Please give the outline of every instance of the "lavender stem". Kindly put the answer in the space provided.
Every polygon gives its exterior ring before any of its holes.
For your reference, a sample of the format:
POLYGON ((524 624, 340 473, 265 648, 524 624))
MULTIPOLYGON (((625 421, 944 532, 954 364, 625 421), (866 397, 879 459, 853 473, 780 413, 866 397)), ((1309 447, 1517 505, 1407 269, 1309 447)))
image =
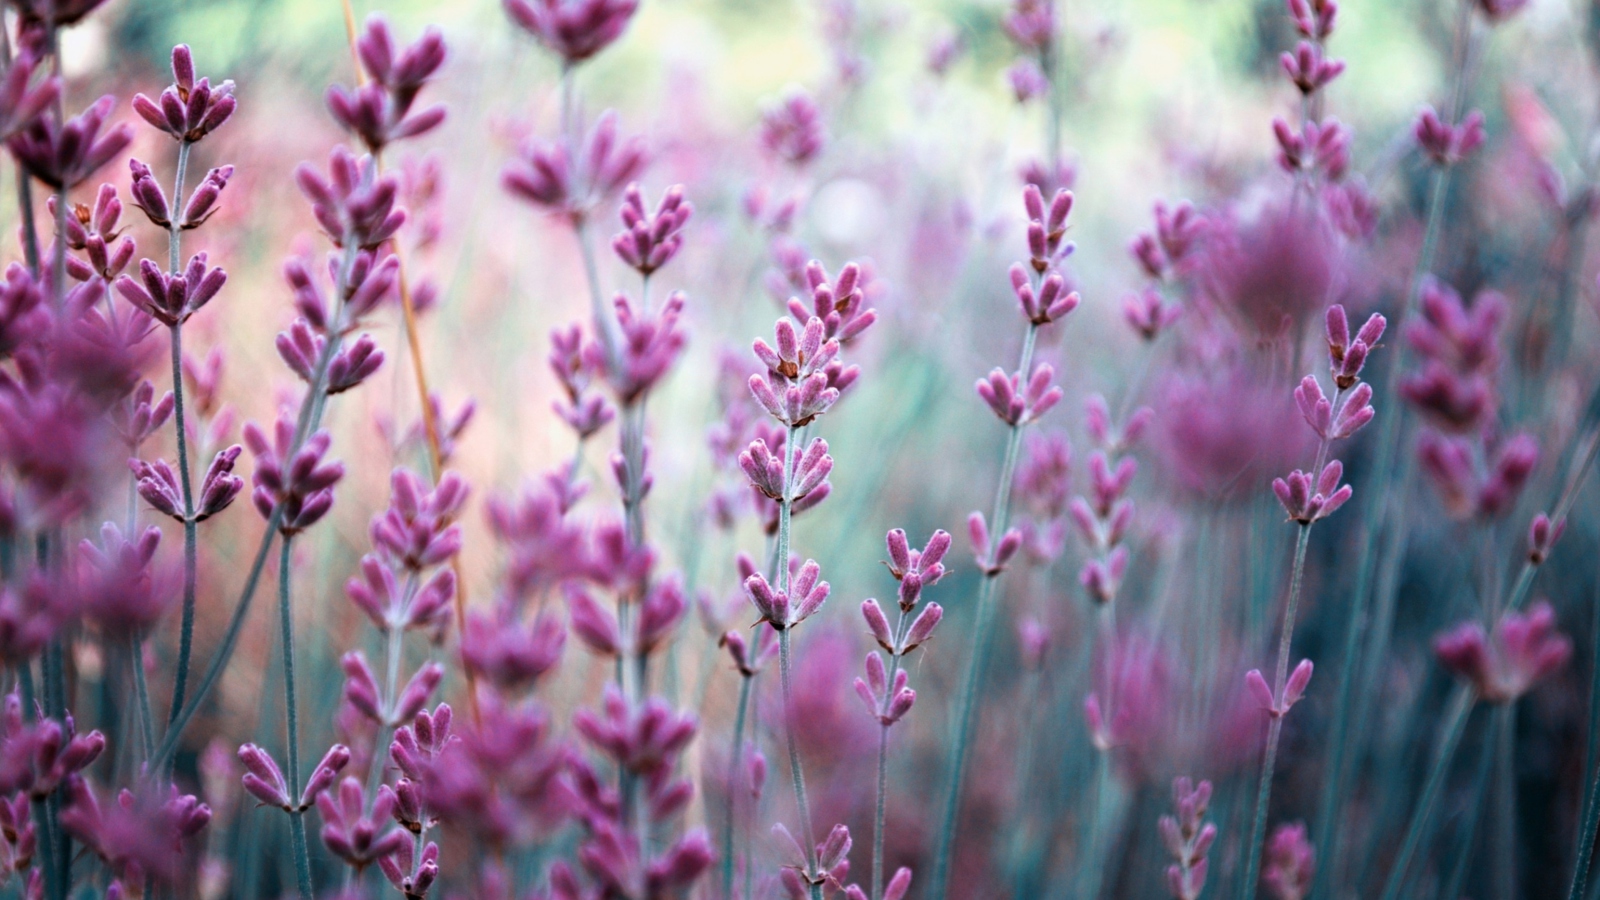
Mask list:
MULTIPOLYGON (((284 670, 287 731, 287 772, 291 798, 297 805, 301 789, 298 752, 298 730, 294 667, 293 630, 290 587, 291 583, 291 537, 286 534, 282 538, 278 572, 279 590, 279 609, 284 670)), ((303 811, 296 806, 290 810, 291 839, 295 861, 298 891, 302 900, 310 900, 314 897, 303 811)))
MULTIPOLYGON (((949 862, 960 804, 967 751, 975 724, 976 698, 988 659, 994 614, 994 596, 1000 576, 996 573, 983 579, 977 599, 973 645, 957 706, 957 725, 939 835, 935 850, 930 892, 930 900, 944 900, 949 862)), ((1022 439, 1022 425, 1011 425, 1009 430, 990 523, 991 531, 997 538, 1008 529, 1013 474, 1022 439)), ((1019 368, 1025 379, 1030 371, 1039 326, 1030 323, 1025 333, 1019 368)))

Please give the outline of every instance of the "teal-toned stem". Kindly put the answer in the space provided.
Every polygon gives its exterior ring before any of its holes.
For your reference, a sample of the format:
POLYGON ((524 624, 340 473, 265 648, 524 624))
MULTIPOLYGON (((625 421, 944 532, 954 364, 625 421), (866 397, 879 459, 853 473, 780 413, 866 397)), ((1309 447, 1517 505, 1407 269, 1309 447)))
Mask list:
POLYGON ((136 710, 138 717, 143 757, 147 762, 154 754, 155 733, 146 674, 144 670, 143 655, 143 637, 135 633, 129 640, 130 664, 132 671, 136 694, 136 710))
MULTIPOLYGON (((808 874, 815 874, 818 864, 814 836, 797 737, 795 732, 792 678, 791 627, 779 628, 780 677, 787 751, 801 829, 800 840, 807 857, 808 874)), ((787 562, 791 540, 792 520, 792 502, 791 493, 795 461, 795 446, 799 429, 790 424, 787 428, 784 455, 783 478, 784 495, 780 502, 778 535, 775 550, 780 593, 788 594, 791 584, 790 571, 787 562)), ((820 885, 813 884, 810 889, 814 900, 821 900, 820 885)))
MULTIPOLYGON (((284 514, 283 506, 277 503, 268 517, 265 529, 223 640, 203 675, 193 695, 170 721, 167 733, 151 762, 152 770, 168 764, 176 750, 184 729, 225 669, 237 644, 284 514)), ((324 408, 320 401, 326 391, 326 375, 332 360, 342 346, 341 340, 329 339, 317 359, 306 397, 302 401, 288 459, 293 457, 319 422, 324 408)), ((336 296, 343 296, 357 249, 355 241, 347 241, 336 281, 336 296)), ((338 315, 340 327, 332 330, 336 334, 342 330, 343 310, 338 315)))
POLYGON ((734 844, 735 822, 738 806, 737 800, 741 789, 740 775, 746 720, 754 675, 741 675, 741 683, 732 740, 731 765, 728 775, 727 800, 722 847, 721 884, 722 888, 720 896, 725 900, 731 900, 734 874, 734 844))
POLYGON ((291 552, 292 538, 285 534, 280 545, 279 572, 279 611, 283 657, 287 734, 286 742, 287 770, 291 799, 296 805, 290 811, 291 836, 296 872, 298 890, 302 900, 314 899, 303 811, 298 808, 298 798, 302 789, 299 765, 297 707, 294 665, 293 630, 291 599, 291 552))
POLYGON ((1495 708, 1493 721, 1495 738, 1496 781, 1495 790, 1495 896, 1501 900, 1512 900, 1516 896, 1515 833, 1516 788, 1515 781, 1515 704, 1509 702, 1495 708))
MULTIPOLYGON (((391 624, 384 629, 386 665, 384 693, 379 706, 383 716, 374 740, 372 760, 367 774, 366 793, 369 801, 375 801, 379 787, 383 782, 383 774, 386 767, 387 750, 398 723, 392 721, 397 701, 397 695, 403 651, 403 632, 399 627, 391 624)), ((407 590, 408 596, 413 596, 416 588, 416 576, 412 574, 407 590)))
MULTIPOLYGON (((880 737, 877 762, 875 807, 870 895, 872 900, 881 900, 883 887, 884 851, 884 831, 886 815, 888 756, 888 742, 891 725, 880 721, 880 737)), ((894 646, 899 647, 903 644, 906 631, 910 623, 907 609, 901 606, 894 631, 894 646)), ((901 654, 890 651, 890 662, 885 682, 891 691, 901 664, 901 654)), ((892 702, 892 693, 886 693, 880 714, 887 712, 887 704, 892 702)))
MULTIPOLYGON (((818 862, 802 764, 793 722, 791 642, 790 629, 784 628, 779 631, 780 657, 780 677, 784 705, 785 731, 791 778, 793 783, 801 829, 800 839, 807 857, 808 874, 816 872, 818 862)), ((819 886, 812 885, 813 897, 820 897, 819 886)))
MULTIPOLYGON (((1398 523, 1389 520, 1395 511, 1375 492, 1375 502, 1365 504, 1352 612, 1336 711, 1330 733, 1330 776, 1324 787, 1314 833, 1314 845, 1324 850, 1325 863, 1317 867, 1312 894, 1313 898, 1330 896, 1340 855, 1338 827, 1352 763, 1350 746, 1361 746, 1352 731, 1364 737, 1364 726, 1382 653, 1387 644, 1396 606, 1393 597, 1396 579, 1379 579, 1379 596, 1369 635, 1372 645, 1364 655, 1360 691, 1351 691, 1345 680, 1354 675, 1356 655, 1348 650, 1366 625, 1366 610, 1380 556, 1403 557, 1407 543, 1404 531, 1381 543, 1387 554, 1380 553, 1380 535, 1398 523)), ((1406 476, 1394 482, 1401 441, 1405 406, 1398 402, 1398 380, 1409 354, 1403 341, 1387 357, 1383 380, 1392 412, 1382 418, 1371 484, 1384 491, 1404 491, 1409 481, 1410 465, 1401 467, 1406 476)), ((1453 167, 1443 166, 1434 169, 1429 186, 1423 242, 1399 319, 1403 323, 1417 305, 1423 283, 1432 270, 1442 234, 1444 209, 1453 167)), ((1461 1, 1458 5, 1449 110, 1453 122, 1458 118, 1467 92, 1472 4, 1461 1)), ((1398 574, 1397 561, 1391 570, 1398 574)))
POLYGON ((886 811, 888 746, 890 725, 880 723, 880 729, 877 760, 876 790, 870 889, 871 900, 881 900, 883 888, 883 873, 884 863, 883 856, 885 815, 886 811))
MULTIPOLYGON (((58 870, 54 862, 56 844, 53 823, 50 817, 48 805, 45 798, 34 797, 30 804, 37 831, 39 835, 40 866, 44 876, 46 896, 55 900, 64 894, 57 882, 58 870)), ((28 722, 36 721, 37 693, 30 663, 25 662, 17 668, 18 679, 23 701, 23 714, 28 722)))
POLYGON ((1597 830, 1600 826, 1600 768, 1596 765, 1600 756, 1600 598, 1592 598, 1593 618, 1591 633, 1594 649, 1591 664, 1589 719, 1584 774, 1586 786, 1577 845, 1575 849, 1575 865, 1568 900, 1580 900, 1587 896, 1589 876, 1597 830))
POLYGON ((19 161, 16 166, 18 203, 25 260, 31 274, 36 278, 41 274, 41 262, 37 224, 34 217, 31 177, 19 161))
POLYGON ((1494 767, 1495 755, 1495 746, 1485 740, 1473 784, 1471 798, 1467 811, 1456 862, 1444 891, 1438 895, 1439 900, 1450 900, 1464 896, 1465 878, 1475 857, 1472 851, 1485 796, 1494 767))
MULTIPOLYGON (((169 326, 174 406, 174 424, 181 492, 184 504, 184 587, 180 631, 180 643, 174 680, 173 696, 169 716, 175 717, 183 706, 191 660, 197 589, 197 529, 189 455, 182 369, 182 322, 169 326)), ((182 209, 184 187, 191 146, 189 141, 179 141, 172 205, 174 211, 168 231, 169 273, 175 275, 181 271, 181 221, 177 211, 182 209)))
POLYGON ((1470 688, 1459 685, 1451 699, 1446 716, 1442 724, 1440 744, 1425 782, 1422 793, 1403 838, 1382 895, 1382 900, 1399 900, 1405 880, 1406 870, 1420 843, 1428 820, 1439 795, 1462 736, 1472 708, 1477 698, 1470 688))
MULTIPOLYGON (((1269 808, 1272 784, 1281 736, 1284 711, 1271 715, 1261 771, 1250 841, 1247 847, 1247 862, 1240 897, 1246 900, 1255 896, 1269 808)), ((1283 703, 1288 673, 1288 664, 1298 606, 1302 591, 1305 560, 1312 527, 1310 523, 1301 524, 1293 558, 1290 590, 1281 631, 1275 671, 1274 698, 1277 703, 1283 703)))
MULTIPOLYGON (((967 754, 976 722, 976 700, 988 661, 995 614, 995 595, 1001 575, 997 573, 983 577, 976 604, 973 644, 957 705, 956 728, 938 839, 935 849, 930 891, 930 900, 945 900, 950 859, 960 807, 967 754)), ((1022 426, 1018 424, 1009 427, 991 518, 988 523, 993 540, 997 542, 1008 529, 1013 478, 1023 432, 1022 426)), ((1029 377, 1039 326, 1030 323, 1026 331, 1018 369, 1023 380, 1029 377)))

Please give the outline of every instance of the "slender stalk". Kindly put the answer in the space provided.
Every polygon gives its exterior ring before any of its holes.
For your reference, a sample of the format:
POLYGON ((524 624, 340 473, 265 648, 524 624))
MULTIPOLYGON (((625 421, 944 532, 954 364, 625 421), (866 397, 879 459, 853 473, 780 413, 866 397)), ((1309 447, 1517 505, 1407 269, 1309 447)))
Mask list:
MULTIPOLYGON (((818 863, 802 765, 793 720, 791 645, 790 629, 786 628, 779 631, 780 647, 780 676, 784 705, 786 741, 791 773, 800 821, 801 839, 807 856, 808 874, 815 872, 818 863)), ((813 886, 813 894, 818 895, 817 887, 813 886)))
POLYGON ((1496 776, 1495 817, 1495 896, 1501 900, 1512 900, 1515 896, 1516 871, 1515 860, 1515 820, 1516 798, 1514 745, 1515 727, 1515 703, 1507 703, 1494 709, 1496 776))
MULTIPOLYGON (((1282 728, 1282 714, 1271 715, 1262 767, 1244 877, 1240 897, 1248 900, 1255 895, 1272 785, 1282 728)), ((1301 524, 1295 548, 1289 596, 1284 615, 1275 670, 1274 697, 1276 702, 1282 703, 1288 672, 1288 663, 1298 606, 1302 591, 1305 560, 1311 531, 1311 523, 1301 524)))
POLYGON ((1600 829, 1600 768, 1596 768, 1600 755, 1600 600, 1591 600, 1594 611, 1593 627, 1591 633, 1594 649, 1591 665, 1591 690, 1585 768, 1586 788, 1583 803, 1582 822, 1575 851, 1576 860, 1570 889, 1568 895, 1569 900, 1579 900, 1587 896, 1589 875, 1597 829, 1600 829))
POLYGON ((1440 744, 1433 763, 1425 782, 1421 797, 1414 811, 1382 894, 1382 900, 1396 900, 1401 894, 1407 868, 1421 841, 1425 826, 1431 814, 1458 746, 1471 710, 1477 699, 1471 688, 1459 686, 1452 697, 1441 730, 1440 744))
MULTIPOLYGON (((226 667, 237 644, 283 515, 282 505, 276 505, 268 517, 264 532, 223 640, 207 668, 193 696, 170 721, 167 733, 152 762, 152 769, 165 765, 176 751, 182 732, 226 667)), ((325 392, 328 367, 341 346, 341 341, 330 338, 326 343, 313 371, 308 391, 301 404, 289 459, 298 452, 313 429, 320 421, 323 405, 319 402, 325 392)), ((343 296, 357 249, 352 241, 347 243, 336 282, 335 296, 343 296)), ((337 335, 342 329, 334 328, 330 332, 337 335)), ((343 310, 338 317, 342 325, 343 310)))
POLYGON ((890 726, 880 723, 880 737, 878 749, 876 781, 876 793, 870 890, 871 900, 881 900, 883 885, 883 861, 884 827, 886 808, 888 743, 890 726))
POLYGON ((41 266, 38 230, 33 207, 31 177, 19 161, 16 168, 18 179, 17 183, 18 203, 25 259, 31 274, 36 278, 41 274, 41 266))
POLYGON ((721 893, 722 900, 731 900, 734 871, 734 849, 735 816, 737 812, 745 726, 752 686, 753 676, 742 676, 730 754, 731 764, 728 774, 726 817, 722 842, 721 893))
POLYGON ((1484 804, 1482 799, 1487 790, 1489 780, 1493 772, 1495 756, 1494 745, 1485 742, 1473 783, 1470 803, 1467 810, 1467 819, 1462 828, 1461 846, 1450 879, 1443 892, 1438 895, 1439 900, 1450 900, 1464 896, 1463 887, 1471 863, 1475 858, 1472 852, 1478 824, 1484 804))
MULTIPOLYGON (((54 834, 54 824, 50 817, 47 798, 35 797, 30 802, 36 829, 39 834, 40 865, 44 876, 46 896, 54 900, 63 894, 57 883, 57 868, 54 863, 56 842, 54 834)), ((32 722, 37 719, 37 694, 31 664, 24 662, 17 671, 23 702, 23 713, 27 721, 32 722)))
MULTIPOLYGON (((799 749, 793 721, 791 628, 779 628, 780 664, 780 677, 787 750, 801 831, 800 839, 807 857, 808 874, 815 873, 817 866, 816 848, 799 749)), ((790 496, 795 462, 795 445, 799 430, 792 425, 787 427, 784 455, 783 479, 784 495, 780 502, 778 536, 775 551, 780 592, 787 593, 790 589, 790 572, 787 563, 791 538, 792 500, 790 496)), ((813 894, 818 893, 814 885, 813 894)))
MULTIPOLYGON (((1326 897, 1333 891, 1333 878, 1340 857, 1338 824, 1350 774, 1350 745, 1361 746, 1361 740, 1352 741, 1352 729, 1364 738, 1366 713, 1373 696, 1373 680, 1390 632, 1395 609, 1391 579, 1379 579, 1378 604, 1369 636, 1373 644, 1363 656, 1366 662, 1360 675, 1361 691, 1352 691, 1349 680, 1356 676, 1356 653, 1351 650, 1367 627, 1366 610, 1380 556, 1404 557, 1408 534, 1401 528, 1390 540, 1380 541, 1380 535, 1397 525, 1391 518, 1398 511, 1383 501, 1364 504, 1354 600, 1331 735, 1330 776, 1325 783, 1314 833, 1314 845, 1324 850, 1326 863, 1317 867, 1311 896, 1326 897)), ((1403 340, 1394 353, 1388 354, 1382 381, 1394 411, 1382 419, 1371 483, 1402 493, 1410 480, 1411 465, 1401 466, 1402 478, 1395 480, 1406 408, 1398 401, 1398 381, 1409 353, 1403 340)), ((1423 241, 1399 321, 1407 319, 1418 304, 1423 283, 1432 270, 1442 234, 1444 209, 1453 167, 1441 166, 1434 170, 1429 187, 1423 241)), ((1449 112, 1454 122, 1466 96, 1472 4, 1459 2, 1449 112)))
POLYGON ((303 811, 297 806, 301 788, 298 751, 298 732, 291 599, 291 537, 286 534, 282 538, 278 572, 279 588, 279 609, 283 658, 287 731, 287 771, 291 798, 297 804, 290 812, 291 834, 299 895, 304 900, 314 899, 303 811))
POLYGON ((147 680, 143 660, 143 641, 141 636, 135 635, 129 638, 130 661, 136 692, 136 708, 139 726, 143 759, 148 761, 154 753, 155 735, 147 680))
MULTIPOLYGON (((995 596, 1000 573, 983 578, 977 599, 973 645, 957 706, 956 728, 951 765, 948 773, 940 829, 935 850, 930 892, 931 900, 944 900, 951 853, 958 817, 968 749, 976 723, 976 699, 987 663, 993 628, 995 596)), ((1013 476, 1023 431, 1021 425, 1012 425, 1009 429, 990 522, 991 533, 997 541, 1008 530, 1013 476)), ((1030 323, 1026 331, 1018 369, 1026 379, 1030 371, 1039 326, 1030 323)))

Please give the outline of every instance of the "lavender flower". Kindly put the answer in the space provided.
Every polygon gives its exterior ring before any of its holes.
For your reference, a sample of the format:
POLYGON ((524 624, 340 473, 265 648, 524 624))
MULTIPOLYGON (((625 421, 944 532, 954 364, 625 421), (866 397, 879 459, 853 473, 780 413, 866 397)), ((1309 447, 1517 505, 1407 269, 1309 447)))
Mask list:
POLYGON ((1175 861, 1167 870, 1168 890, 1176 900, 1197 900, 1204 889, 1208 870, 1207 854, 1217 835, 1216 825, 1204 821, 1213 789, 1209 781, 1202 781, 1196 786, 1188 777, 1179 777, 1173 781, 1173 794, 1176 816, 1164 815, 1159 819, 1158 826, 1163 844, 1175 861))
POLYGON ((207 77, 196 80, 191 51, 187 45, 179 44, 172 49, 171 66, 174 82, 154 100, 141 93, 134 96, 132 103, 134 109, 148 124, 182 142, 191 143, 201 140, 229 119, 236 108, 233 80, 226 80, 213 87, 207 77))
POLYGON ((638 0, 504 0, 504 6, 513 21, 550 50, 560 56, 566 66, 570 67, 593 57, 620 36, 637 9, 638 0))
POLYGON ((1425 107, 1419 114, 1414 127, 1414 134, 1419 147, 1435 166, 1452 166, 1461 162, 1485 141, 1484 117, 1480 111, 1469 112, 1460 122, 1453 125, 1446 123, 1432 107, 1425 107))
POLYGON ((1277 826, 1268 842, 1262 878, 1276 900, 1303 900, 1310 892, 1315 858, 1303 823, 1277 826))
POLYGON ((397 49, 387 22, 380 15, 368 17, 365 28, 356 42, 358 59, 369 80, 352 91, 336 84, 328 90, 327 104, 335 119, 346 129, 357 136, 371 153, 378 154, 388 143, 422 135, 438 127, 446 117, 445 107, 438 105, 414 112, 412 108, 419 93, 444 63, 446 54, 443 38, 438 29, 429 29, 411 46, 397 49))
POLYGON ((683 185, 675 185, 667 189, 653 214, 645 208, 641 189, 635 182, 625 190, 620 216, 625 230, 614 237, 612 243, 613 250, 622 261, 646 277, 667 264, 677 253, 682 243, 682 231, 694 211, 693 204, 685 200, 683 185))
POLYGON ((1477 622, 1464 623, 1435 640, 1434 649, 1442 664, 1469 683, 1481 698, 1492 703, 1514 702, 1540 681, 1564 665, 1572 653, 1571 641, 1555 630, 1555 614, 1547 602, 1538 602, 1527 613, 1507 612, 1496 624, 1490 637, 1477 622))
POLYGON ((579 222, 595 207, 636 179, 649 159, 640 139, 619 140, 616 113, 608 110, 599 117, 574 153, 563 144, 527 142, 518 149, 517 157, 504 169, 501 179, 502 186, 514 195, 554 213, 559 213, 579 222))
POLYGON ((827 138, 819 109, 809 95, 795 88, 780 101, 767 107, 762 113, 760 139, 763 150, 777 160, 796 166, 803 166, 819 156, 826 144, 827 138))
POLYGON ((119 124, 101 132, 115 105, 115 97, 105 95, 78 115, 59 124, 50 116, 35 116, 26 127, 8 137, 7 143, 12 153, 30 175, 59 192, 79 185, 123 151, 133 139, 131 126, 119 124))

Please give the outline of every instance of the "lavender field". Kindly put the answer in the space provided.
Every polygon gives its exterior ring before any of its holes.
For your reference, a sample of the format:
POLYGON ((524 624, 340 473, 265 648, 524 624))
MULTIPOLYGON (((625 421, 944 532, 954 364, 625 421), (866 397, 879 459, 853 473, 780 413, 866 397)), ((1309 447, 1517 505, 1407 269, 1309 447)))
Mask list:
POLYGON ((1600 787, 1600 279, 1600 1, 1544 0, 3 0, 0 23, 0 898, 534 900, 986 900, 990 898, 1595 899, 1600 787))

